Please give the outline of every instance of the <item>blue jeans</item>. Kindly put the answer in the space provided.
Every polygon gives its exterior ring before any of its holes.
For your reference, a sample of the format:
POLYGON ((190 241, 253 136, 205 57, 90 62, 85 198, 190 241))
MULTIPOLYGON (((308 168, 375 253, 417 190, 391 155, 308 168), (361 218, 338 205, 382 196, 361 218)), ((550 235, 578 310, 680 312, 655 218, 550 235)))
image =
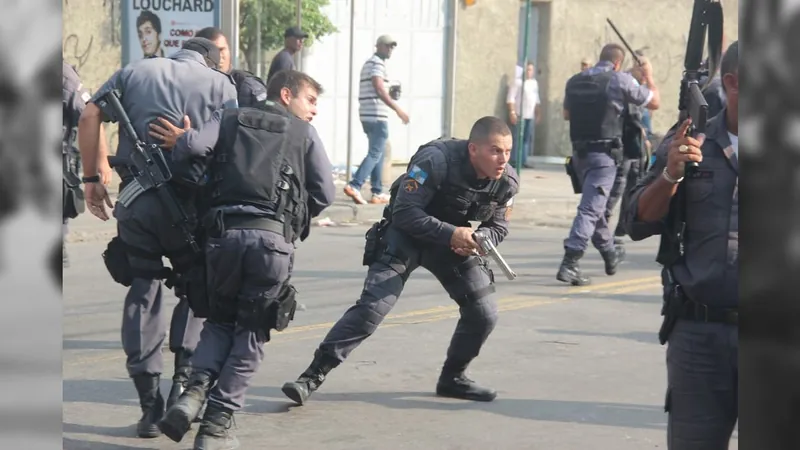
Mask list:
MULTIPOLYGON (((523 119, 522 122, 523 130, 522 165, 524 165, 531 145, 531 135, 533 119, 523 119)), ((511 127, 512 131, 513 146, 512 148, 510 164, 517 169, 516 164, 519 145, 518 144, 519 120, 517 124, 511 127)))
POLYGON ((362 127, 368 139, 368 152, 349 184, 356 190, 360 190, 369 175, 371 184, 371 192, 374 194, 381 194, 383 190, 382 187, 382 172, 385 153, 385 146, 388 139, 388 121, 366 122, 362 121, 362 127))

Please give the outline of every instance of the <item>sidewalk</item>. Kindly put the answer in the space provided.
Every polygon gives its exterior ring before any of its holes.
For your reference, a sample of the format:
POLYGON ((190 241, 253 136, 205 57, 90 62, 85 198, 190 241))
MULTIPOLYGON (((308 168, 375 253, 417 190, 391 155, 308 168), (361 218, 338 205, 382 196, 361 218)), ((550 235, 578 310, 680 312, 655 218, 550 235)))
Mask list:
MULTIPOLYGON (((510 222, 516 225, 541 226, 561 228, 569 228, 572 224, 580 197, 573 193, 570 181, 562 166, 555 165, 551 166, 543 165, 536 169, 523 169, 520 178, 521 184, 520 191, 515 200, 510 222)), ((343 175, 339 175, 335 181, 337 192, 336 201, 317 218, 312 222, 316 226, 349 226, 373 223, 381 218, 384 205, 357 205, 342 192, 346 183, 343 175)), ((87 212, 70 222, 69 231, 66 242, 74 242, 100 239, 109 240, 116 234, 114 218, 106 222, 102 222, 87 212)), ((399 177, 405 171, 405 166, 393 166, 391 179, 399 177)), ((114 202, 119 180, 115 178, 109 191, 114 202)), ((366 196, 369 192, 369 185, 367 184, 361 189, 366 196)))

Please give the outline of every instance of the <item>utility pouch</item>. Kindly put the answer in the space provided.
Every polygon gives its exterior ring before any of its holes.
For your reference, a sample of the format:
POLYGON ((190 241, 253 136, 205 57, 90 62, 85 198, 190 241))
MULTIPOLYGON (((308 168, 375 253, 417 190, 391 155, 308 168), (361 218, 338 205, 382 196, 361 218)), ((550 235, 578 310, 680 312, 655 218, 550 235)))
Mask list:
POLYGON ((175 294, 179 297, 185 297, 195 317, 200 318, 208 318, 211 313, 210 301, 207 288, 207 275, 204 254, 200 253, 196 258, 195 262, 183 272, 177 272, 175 275, 175 294))
POLYGON ((285 283, 277 299, 270 306, 267 310, 267 318, 266 322, 268 329, 274 329, 280 332, 287 328, 290 322, 294 319, 294 315, 297 307, 296 296, 297 291, 291 284, 285 283))
POLYGON ((106 249, 102 255, 104 262, 109 273, 114 281, 127 287, 131 285, 133 280, 132 269, 129 261, 125 243, 118 237, 114 237, 108 244, 106 249))

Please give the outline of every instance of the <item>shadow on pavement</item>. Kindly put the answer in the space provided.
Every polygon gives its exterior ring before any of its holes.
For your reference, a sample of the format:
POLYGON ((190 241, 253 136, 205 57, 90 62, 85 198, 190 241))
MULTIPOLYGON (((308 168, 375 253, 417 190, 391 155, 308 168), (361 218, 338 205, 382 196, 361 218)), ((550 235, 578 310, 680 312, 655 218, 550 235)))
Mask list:
MULTIPOLYGON (((647 405, 532 399, 499 398, 489 403, 470 402, 440 398, 429 392, 377 392, 338 394, 316 392, 312 398, 311 405, 314 401, 333 402, 364 402, 395 409, 419 409, 445 411, 477 410, 514 418, 542 421, 574 423, 645 429, 665 429, 667 417, 662 407, 647 405)), ((250 395, 275 397, 277 389, 252 387, 250 395)))
POLYGON ((612 333, 590 332, 573 330, 551 329, 536 329, 537 332, 545 334, 566 335, 577 336, 600 337, 627 339, 638 342, 650 344, 659 344, 657 330, 644 332, 645 331, 638 331, 622 333, 612 333))
MULTIPOLYGON (((89 441, 64 437, 62 442, 63 442, 63 450, 129 450, 134 447, 112 444, 89 441)), ((135 447, 136 448, 152 450, 158 450, 160 447, 135 447)))

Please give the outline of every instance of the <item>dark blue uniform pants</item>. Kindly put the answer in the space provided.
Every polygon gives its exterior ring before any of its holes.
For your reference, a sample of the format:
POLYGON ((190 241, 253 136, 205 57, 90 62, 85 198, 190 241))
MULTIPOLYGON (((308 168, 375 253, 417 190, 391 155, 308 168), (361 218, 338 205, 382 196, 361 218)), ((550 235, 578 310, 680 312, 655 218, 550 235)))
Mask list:
POLYGON ((494 328, 497 320, 497 306, 491 295, 492 285, 488 269, 484 265, 467 263, 477 257, 459 257, 447 247, 422 244, 390 226, 387 232, 387 247, 384 257, 370 266, 361 297, 332 328, 319 346, 321 352, 342 361, 359 345, 374 332, 396 303, 410 274, 421 265, 436 277, 448 293, 460 306, 460 317, 447 352, 446 368, 454 370, 463 370, 478 354, 485 341, 494 328), (458 276, 456 271, 457 267, 463 267, 458 276))
MULTIPOLYGON (((266 296, 277 296, 282 286, 289 278, 292 268, 294 245, 286 242, 284 236, 268 231, 235 229, 226 231, 221 238, 209 238, 206 247, 209 295, 225 303, 225 307, 231 314, 235 314, 238 299, 266 296)), ((216 314, 205 322, 193 360, 194 370, 208 372, 217 382, 209 394, 208 401, 234 411, 241 409, 244 405, 246 391, 264 356, 263 346, 269 339, 269 334, 262 332, 253 332, 238 325, 234 316, 216 314)))
MULTIPOLYGON (((142 374, 161 374, 163 370, 163 359, 161 350, 167 331, 164 315, 163 288, 160 280, 134 277, 125 299, 122 326, 122 344, 127 357, 126 365, 130 376, 142 374)), ((163 206, 154 192, 145 192, 126 208, 118 202, 114 210, 119 237, 125 243, 147 252, 167 256, 180 249, 185 240, 182 234, 170 224, 163 206)), ((173 310, 170 327, 170 338, 169 347, 172 352, 185 351, 192 352, 198 342, 203 320, 194 317, 186 301, 181 299, 173 310)), ((158 271, 164 267, 162 261, 129 255, 129 260, 132 268, 143 270, 158 271)))
POLYGON ((738 327, 719 323, 707 323, 679 320, 669 336, 667 354, 668 388, 665 408, 668 413, 668 450, 728 450, 729 441, 738 418, 738 327))
POLYGON ((574 251, 585 251, 590 240, 596 249, 603 251, 609 250, 614 247, 613 237, 606 216, 606 209, 617 172, 617 165, 611 154, 600 152, 588 152, 580 155, 576 152, 573 156, 575 168, 582 182, 582 194, 575 218, 568 237, 564 242, 564 247, 574 251))

